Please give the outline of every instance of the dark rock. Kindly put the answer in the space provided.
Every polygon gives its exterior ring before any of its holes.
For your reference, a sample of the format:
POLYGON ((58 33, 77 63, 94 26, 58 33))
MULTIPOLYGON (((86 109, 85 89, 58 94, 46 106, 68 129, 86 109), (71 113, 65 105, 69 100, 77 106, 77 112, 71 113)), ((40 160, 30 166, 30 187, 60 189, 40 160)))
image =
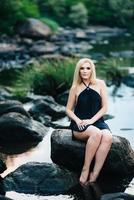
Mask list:
POLYGON ((0 58, 5 58, 6 59, 10 57, 10 58, 14 58, 15 54, 19 52, 20 54, 22 52, 23 48, 17 46, 17 44, 9 43, 11 44, 6 43, 2 43, 1 45, 0 43, 0 58))
POLYGON ((76 175, 72 172, 63 169, 54 164, 31 162, 33 163, 28 163, 23 165, 13 172, 6 176, 4 180, 4 184, 6 191, 14 191, 23 193, 36 194, 48 195, 59 194, 64 194, 68 192, 71 188, 78 184, 78 179, 76 175))
POLYGON ((42 124, 27 117, 18 113, 8 113, 6 114, 5 114, 0 117, 0 152, 4 153, 13 154, 17 153, 21 153, 27 150, 31 147, 36 146, 43 138, 46 134, 47 129, 42 124))
MULTIPOLYGON (((5 190, 3 184, 3 178, 0 176, 0 195, 5 195, 5 190)), ((0 174, 2 173, 7 169, 5 164, 0 158, 0 174)), ((1 200, 1 196, 0 198, 1 200)))
POLYGON ((42 113, 42 114, 46 115, 50 115, 52 118, 52 120, 55 120, 65 116, 66 115, 65 112, 65 107, 55 102, 54 99, 50 98, 48 99, 38 99, 33 102, 34 104, 34 105, 29 111, 29 113, 35 118, 33 119, 37 119, 36 117, 42 113))
MULTIPOLYGON (((87 185, 82 188, 83 190, 83 192, 84 200, 134 200, 134 195, 126 194, 128 193, 118 192, 113 192, 115 193, 107 192, 105 193, 104 191, 102 192, 101 188, 97 182, 93 183, 91 183, 87 185)), ((109 180, 110 185, 111 183, 110 181, 112 180, 109 180)))
POLYGON ((29 113, 23 108, 23 104, 21 102, 12 100, 9 100, 5 101, 1 101, 0 104, 0 116, 7 113, 14 112, 19 113, 28 117, 30 117, 29 113))
POLYGON ((1 200, 1 195, 5 195, 6 192, 5 191, 3 183, 3 179, 0 175, 0 198, 1 200))
MULTIPOLYGON (((54 163, 63 166, 68 169, 74 171, 78 173, 81 171, 84 160, 85 148, 85 142, 80 141, 76 140, 72 140, 72 135, 70 130, 64 130, 54 130, 51 136, 51 157, 54 163)), ((103 173, 117 174, 121 176, 134 175, 134 152, 132 149, 128 140, 122 137, 117 136, 113 136, 113 143, 110 151, 105 162, 103 167, 102 172, 103 173)))
POLYGON ((5 164, 0 158, 0 175, 2 173, 7 169, 5 164))
POLYGON ((129 75, 124 77, 122 80, 122 82, 128 86, 129 87, 130 87, 134 88, 134 73, 130 74, 129 75))
POLYGON ((0 200, 14 200, 7 197, 0 195, 0 200))
POLYGON ((12 96, 13 95, 9 93, 6 89, 2 88, 0 88, 0 101, 7 100, 5 99, 10 99, 12 96))
POLYGON ((114 57, 118 57, 119 59, 119 57, 128 58, 133 58, 134 55, 134 51, 130 50, 125 50, 127 51, 114 52, 110 52, 110 55, 114 57))
POLYGON ((60 104, 66 106, 69 93, 69 91, 66 91, 60 94, 56 97, 56 101, 60 104))
POLYGON ((127 194, 122 192, 118 192, 120 193, 116 193, 106 194, 102 195, 101 200, 134 200, 134 195, 127 194))
POLYGON ((41 44, 36 44, 32 46, 30 50, 30 55, 40 55, 49 54, 53 54, 57 52, 59 48, 58 46, 51 44, 45 44, 47 45, 41 44))

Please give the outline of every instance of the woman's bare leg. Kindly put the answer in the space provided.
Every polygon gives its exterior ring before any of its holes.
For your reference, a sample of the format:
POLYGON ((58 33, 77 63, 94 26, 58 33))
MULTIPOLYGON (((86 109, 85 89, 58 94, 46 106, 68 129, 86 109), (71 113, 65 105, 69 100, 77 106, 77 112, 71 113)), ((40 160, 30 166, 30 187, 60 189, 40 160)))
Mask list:
POLYGON ((91 126, 87 128, 86 131, 82 132, 78 134, 74 134, 74 135, 77 139, 84 140, 82 139, 87 139, 87 142, 85 150, 85 158, 84 163, 80 177, 80 179, 79 179, 81 184, 85 184, 87 181, 89 174, 90 165, 92 161, 93 157, 94 157, 99 145, 100 145, 100 144, 102 133, 99 129, 93 126, 91 126))
POLYGON ((109 130, 104 129, 103 131, 102 129, 102 137, 101 142, 98 149, 97 150, 95 157, 95 163, 94 167, 93 172, 90 173, 89 183, 90 182, 95 182, 99 174, 101 169, 102 169, 104 163, 109 151, 112 144, 112 135, 109 130))

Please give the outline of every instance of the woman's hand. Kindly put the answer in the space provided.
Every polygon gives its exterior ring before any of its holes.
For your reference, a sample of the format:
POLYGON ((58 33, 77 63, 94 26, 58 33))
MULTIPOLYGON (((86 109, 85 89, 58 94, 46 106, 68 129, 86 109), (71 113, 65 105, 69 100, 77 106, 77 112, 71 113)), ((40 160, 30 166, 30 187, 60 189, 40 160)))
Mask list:
POLYGON ((78 120, 77 118, 76 123, 79 129, 80 130, 84 129, 85 125, 83 124, 83 120, 79 119, 78 120))
POLYGON ((92 119, 83 119, 82 121, 82 125, 86 126, 87 125, 93 124, 93 123, 92 119))

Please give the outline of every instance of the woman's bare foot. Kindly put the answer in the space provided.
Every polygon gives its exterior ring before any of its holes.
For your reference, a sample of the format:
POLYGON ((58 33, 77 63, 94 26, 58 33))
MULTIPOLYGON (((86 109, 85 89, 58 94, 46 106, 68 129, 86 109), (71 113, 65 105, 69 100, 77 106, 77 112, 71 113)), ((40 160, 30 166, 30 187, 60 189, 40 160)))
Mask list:
POLYGON ((83 168, 81 173, 79 181, 81 185, 86 185, 88 177, 89 171, 89 170, 85 168, 86 169, 83 168))
POLYGON ((95 182, 98 176, 98 173, 93 171, 93 172, 90 173, 89 183, 90 181, 90 183, 95 182))

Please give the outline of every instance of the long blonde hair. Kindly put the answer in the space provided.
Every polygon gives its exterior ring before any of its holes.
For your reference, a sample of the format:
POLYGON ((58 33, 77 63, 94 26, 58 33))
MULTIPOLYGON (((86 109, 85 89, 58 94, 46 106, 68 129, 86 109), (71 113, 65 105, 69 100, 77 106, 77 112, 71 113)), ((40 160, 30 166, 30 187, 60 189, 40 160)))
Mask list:
POLYGON ((89 63, 91 67, 92 72, 91 75, 90 79, 90 83, 94 84, 96 79, 96 75, 95 66, 92 60, 88 58, 83 58, 81 59, 77 62, 76 67, 74 72, 73 83, 72 85, 77 85, 81 83, 82 81, 80 75, 79 71, 80 73, 80 70, 81 66, 85 63, 89 63))

